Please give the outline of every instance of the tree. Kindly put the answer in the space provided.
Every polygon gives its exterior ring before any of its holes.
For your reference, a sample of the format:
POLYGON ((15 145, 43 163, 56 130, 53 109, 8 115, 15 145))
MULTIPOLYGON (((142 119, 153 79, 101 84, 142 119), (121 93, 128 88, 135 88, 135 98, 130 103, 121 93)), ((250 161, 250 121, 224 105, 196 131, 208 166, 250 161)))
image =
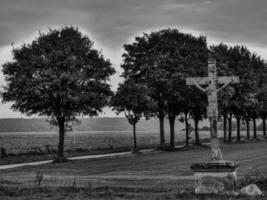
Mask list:
MULTIPOLYGON (((184 89, 182 93, 183 99, 181 106, 182 110, 183 110, 184 114, 188 113, 194 121, 195 142, 196 145, 200 145, 200 140, 198 126, 199 121, 205 118, 206 116, 206 109, 208 105, 207 98, 206 94, 201 91, 195 87, 190 87, 186 86, 188 87, 184 89)), ((189 130, 190 129, 186 128, 186 138, 188 138, 189 130)))
POLYGON ((13 49, 13 57, 14 61, 3 64, 3 73, 7 83, 2 93, 3 102, 13 101, 12 109, 17 110, 27 115, 31 115, 36 114, 40 116, 47 116, 51 123, 58 126, 59 130, 58 156, 57 161, 61 162, 67 160, 64 156, 64 143, 65 127, 76 121, 75 117, 81 114, 93 116, 98 114, 104 106, 108 104, 108 101, 112 94, 110 87, 106 82, 110 76, 115 72, 109 60, 105 60, 101 53, 92 48, 93 42, 86 36, 81 34, 77 28, 67 26, 59 29, 49 30, 48 33, 40 33, 39 37, 30 44, 25 44, 19 48, 13 49))
POLYGON ((206 114, 207 101, 205 101, 203 100, 205 97, 203 91, 202 94, 199 94, 199 98, 201 98, 197 101, 195 101, 195 107, 192 107, 190 114, 192 117, 194 121, 195 135, 195 145, 201 145, 200 140, 198 127, 199 121, 205 118, 206 114), (204 95, 204 98, 203 97, 204 95))
POLYGON ((189 143, 189 135, 192 130, 192 127, 189 127, 188 119, 191 118, 194 120, 195 130, 195 143, 196 145, 200 145, 200 143, 198 127, 199 120, 201 120, 206 117, 206 108, 208 104, 206 94, 201 91, 195 87, 190 87, 183 85, 180 88, 182 99, 179 103, 180 109, 182 110, 184 117, 180 119, 185 120, 185 124, 186 144, 188 147, 189 143))
POLYGON ((142 116, 144 116, 148 117, 152 109, 153 111, 153 103, 150 98, 148 94, 149 94, 148 88, 145 85, 136 83, 132 80, 128 80, 121 84, 120 84, 116 94, 114 94, 116 95, 112 98, 111 105, 115 111, 119 112, 117 113, 124 112, 125 116, 130 124, 133 126, 133 139, 134 137, 133 153, 137 152, 136 131, 136 125, 142 116))
MULTIPOLYGON (((123 55, 124 59, 122 66, 124 70, 123 76, 126 78, 132 78, 136 81, 145 83, 151 92, 151 98, 156 102, 157 108, 155 111, 155 115, 159 117, 161 126, 162 128, 164 117, 168 116, 170 127, 170 145, 172 149, 174 146, 174 124, 176 116, 182 112, 182 105, 184 101, 182 93, 182 90, 188 89, 185 83, 185 77, 197 75, 200 76, 205 74, 206 70, 206 64, 208 49, 207 50, 206 38, 202 36, 195 37, 190 34, 182 33, 175 29, 165 29, 148 34, 144 34, 144 36, 135 38, 135 43, 124 45, 126 51, 123 55)), ((165 135, 162 132, 161 137, 165 135)), ((164 129, 160 128, 161 132, 164 129)))
MULTIPOLYGON (((244 108, 244 115, 243 115, 245 122, 246 120, 247 132, 247 139, 250 139, 250 120, 254 118, 257 111, 258 101, 255 95, 250 93, 246 95, 243 102, 244 108), (256 111, 256 112, 254 111, 255 109, 256 111)), ((253 122, 253 137, 255 138, 257 137, 256 132, 256 124, 257 123, 253 122)))
POLYGON ((263 136, 266 137, 266 126, 267 110, 267 88, 266 86, 262 88, 257 95, 258 103, 259 101, 260 107, 259 114, 262 120, 262 126, 263 136))
POLYGON ((260 62, 262 61, 258 58, 254 60, 256 60, 256 65, 257 67, 255 71, 256 71, 258 79, 257 85, 258 89, 258 91, 256 95, 259 105, 258 109, 259 117, 261 118, 262 122, 263 135, 265 138, 266 134, 266 127, 267 109, 267 67, 266 63, 260 62))
POLYGON ((219 74, 224 75, 237 75, 240 79, 240 83, 232 86, 235 92, 234 93, 229 100, 229 103, 225 105, 221 104, 220 106, 223 111, 224 115, 229 117, 229 132, 231 138, 231 119, 233 114, 237 121, 237 139, 240 140, 240 124, 241 118, 245 120, 247 124, 247 134, 248 140, 250 136, 249 129, 249 123, 251 119, 253 120, 254 132, 254 137, 256 137, 256 118, 259 117, 259 107, 260 105, 256 97, 259 92, 259 89, 263 87, 266 83, 266 71, 265 62, 258 56, 254 53, 251 53, 247 48, 243 46, 239 46, 229 47, 223 44, 219 44, 221 45, 211 47, 211 50, 216 57, 220 64, 220 68, 219 74))
MULTIPOLYGON (((231 104, 230 100, 235 92, 234 88, 231 85, 226 88, 218 93, 218 101, 219 113, 223 118, 224 139, 224 141, 227 141, 227 123, 228 125, 228 140, 231 141, 232 135, 232 127, 231 129, 232 123, 232 114, 230 108, 231 104)), ((230 76, 235 75, 229 70, 228 65, 230 59, 229 52, 229 47, 221 42, 221 44, 212 46, 210 48, 211 54, 215 57, 217 62, 217 66, 218 76, 230 76)))
POLYGON ((164 124, 164 120, 166 113, 166 102, 165 93, 166 85, 165 87, 166 79, 165 71, 157 67, 154 63, 155 57, 151 57, 151 53, 153 49, 153 44, 148 43, 148 35, 144 33, 144 37, 136 37, 135 39, 136 41, 132 44, 125 44, 124 48, 126 52, 122 55, 124 59, 122 66, 124 71, 122 76, 126 79, 133 79, 137 82, 141 83, 146 84, 150 91, 150 95, 155 102, 155 106, 154 115, 159 118, 160 130, 160 148, 164 148, 165 144, 164 124))
POLYGON ((220 118, 221 116, 223 119, 223 128, 224 142, 228 141, 227 140, 227 120, 229 116, 228 117, 230 106, 230 100, 233 95, 235 91, 233 87, 229 86, 223 90, 221 90, 218 94, 219 97, 218 98, 220 118))
POLYGON ((178 120, 183 123, 184 123, 185 127, 185 145, 188 146, 189 146, 190 135, 189 137, 189 135, 191 131, 190 129, 189 116, 189 112, 185 111, 181 114, 180 113, 178 120))

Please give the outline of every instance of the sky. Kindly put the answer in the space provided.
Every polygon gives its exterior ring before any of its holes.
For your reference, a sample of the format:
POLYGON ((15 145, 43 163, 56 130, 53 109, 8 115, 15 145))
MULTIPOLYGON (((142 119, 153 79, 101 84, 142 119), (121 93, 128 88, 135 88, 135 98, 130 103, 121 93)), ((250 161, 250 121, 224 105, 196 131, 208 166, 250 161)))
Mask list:
MULTIPOLYGON (((93 41, 96 49, 100 50, 105 57, 110 59, 117 72, 110 80, 114 92, 121 81, 119 74, 123 71, 120 67, 123 44, 132 42, 136 36, 141 36, 144 32, 147 33, 165 28, 176 28, 183 32, 190 33, 196 36, 203 35, 207 36, 208 44, 210 45, 222 42, 231 45, 246 45, 251 51, 260 55, 263 59, 267 59, 267 0, 152 0, 0 0, 0 68, 2 68, 2 64, 12 60, 11 49, 13 44, 16 48, 25 43, 29 43, 38 36, 39 31, 45 32, 50 28, 57 28, 66 25, 71 25, 77 27, 93 41)), ((11 103, 4 104, 0 103, 0 118, 26 117, 25 116, 10 109, 11 103)), ((115 116, 116 114, 108 109, 105 109, 101 116, 115 116)), ((0 72, 0 84, 4 85, 5 83, 3 75, 0 72)))

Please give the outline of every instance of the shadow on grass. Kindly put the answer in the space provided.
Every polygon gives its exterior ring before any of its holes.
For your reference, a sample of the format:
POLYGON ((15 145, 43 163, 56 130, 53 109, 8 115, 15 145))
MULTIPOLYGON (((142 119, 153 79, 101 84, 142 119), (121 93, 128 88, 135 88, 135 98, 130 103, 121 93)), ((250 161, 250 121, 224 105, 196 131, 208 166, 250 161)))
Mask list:
POLYGON ((169 152, 184 151, 195 149, 204 148, 209 148, 209 146, 205 144, 197 144, 199 145, 193 144, 188 145, 190 146, 183 145, 185 146, 176 147, 172 147, 168 145, 163 146, 159 146, 155 149, 158 150, 160 150, 169 152))

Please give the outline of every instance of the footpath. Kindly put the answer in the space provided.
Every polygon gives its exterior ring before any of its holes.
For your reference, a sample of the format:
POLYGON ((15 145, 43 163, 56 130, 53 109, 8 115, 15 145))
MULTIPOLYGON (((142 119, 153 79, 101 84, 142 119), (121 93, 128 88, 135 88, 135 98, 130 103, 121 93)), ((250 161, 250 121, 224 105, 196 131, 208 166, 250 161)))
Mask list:
MULTIPOLYGON (((93 155, 81 156, 67 158, 70 160, 78 160, 89 159, 106 158, 121 156, 124 156, 131 155, 131 154, 130 150, 129 152, 125 152, 113 153, 107 154, 93 155)), ((35 166, 52 163, 54 161, 52 160, 48 160, 44 161, 39 161, 26 163, 12 164, 4 165, 0 165, 0 170, 10 169, 15 168, 27 166, 35 166)), ((146 149, 144 150, 140 150, 141 153, 146 153, 154 151, 154 149, 146 149)))

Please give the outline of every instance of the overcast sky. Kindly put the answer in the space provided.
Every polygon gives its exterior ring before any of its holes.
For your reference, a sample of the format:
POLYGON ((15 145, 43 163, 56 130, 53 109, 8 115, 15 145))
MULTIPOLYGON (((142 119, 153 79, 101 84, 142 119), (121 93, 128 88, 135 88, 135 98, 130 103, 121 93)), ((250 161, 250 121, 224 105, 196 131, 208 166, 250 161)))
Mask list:
MULTIPOLYGON (((65 25, 70 25, 77 26, 95 42, 95 48, 102 50, 105 57, 110 59, 117 71, 121 73, 120 65, 123 44, 132 41, 134 37, 143 33, 170 27, 177 28, 184 32, 189 32, 196 36, 200 35, 206 35, 209 44, 216 44, 223 42, 231 45, 240 44, 246 45, 249 49, 262 56, 262 58, 267 59, 267 0, 0 0, 0 65, 7 61, 12 59, 11 52, 11 42, 16 47, 31 41, 37 36, 39 31, 46 31, 50 27, 57 27, 65 25)), ((9 109, 10 104, 0 104, 0 118, 7 117, 22 117, 24 116, 9 109)), ((114 91, 120 80, 117 73, 111 80, 114 91)), ((110 116, 115 115, 110 110, 105 110, 105 116, 110 116)), ((0 77, 0 83, 5 84, 2 75, 0 77)))

